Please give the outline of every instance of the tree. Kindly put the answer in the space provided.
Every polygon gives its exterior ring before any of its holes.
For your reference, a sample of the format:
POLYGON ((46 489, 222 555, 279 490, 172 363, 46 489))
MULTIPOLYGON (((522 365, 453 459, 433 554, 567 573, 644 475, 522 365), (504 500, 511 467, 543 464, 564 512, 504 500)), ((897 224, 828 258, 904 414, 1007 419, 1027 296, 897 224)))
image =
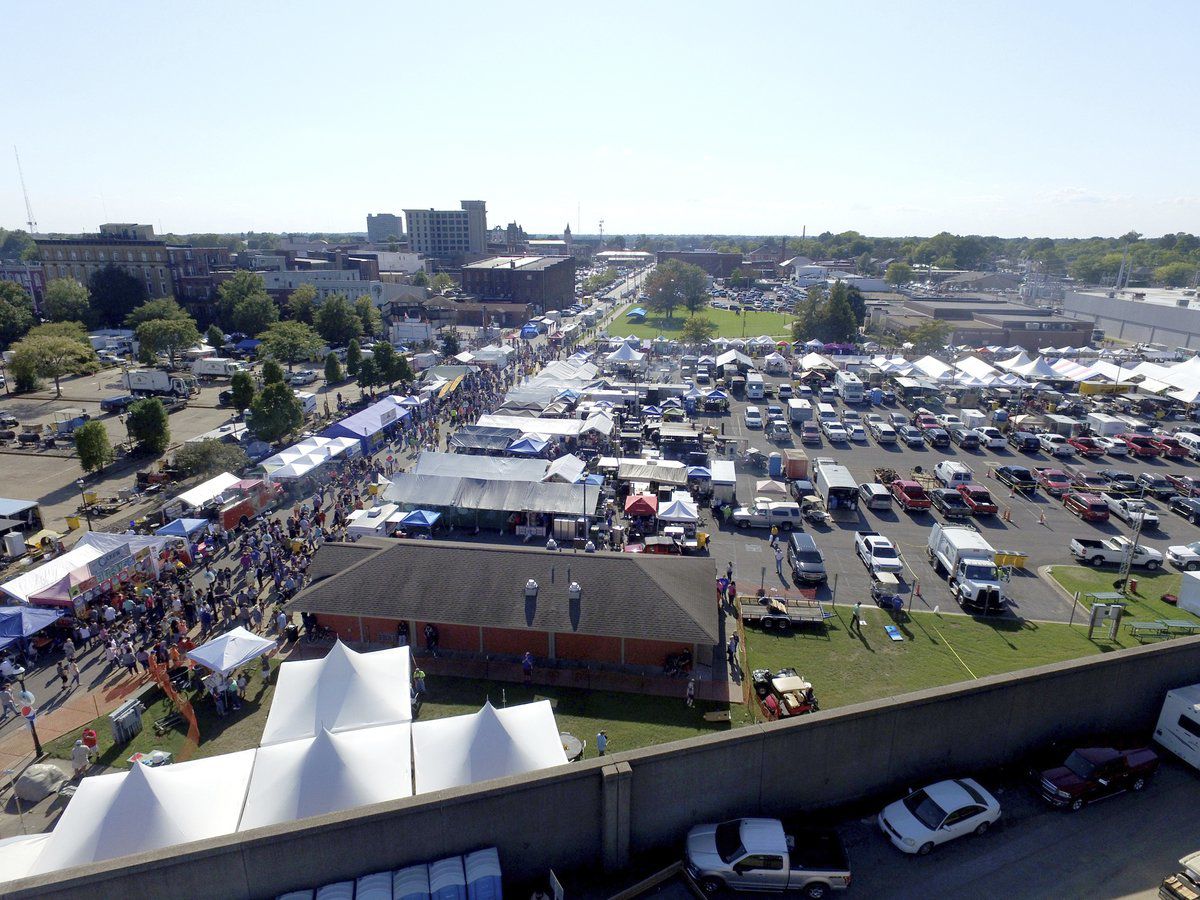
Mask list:
POLYGON ((1173 262, 1157 267, 1154 271, 1154 278, 1156 282, 1175 287, 1185 287, 1192 283, 1197 274, 1198 267, 1196 263, 1178 262, 1173 262))
POLYGON ((299 427, 303 421, 302 406, 289 386, 280 382, 273 382, 267 384, 251 405, 250 429, 260 439, 272 443, 281 439, 299 427))
POLYGON ((157 319, 144 322, 138 326, 135 333, 141 346, 153 354, 167 353, 169 365, 174 368, 176 354, 193 346, 200 340, 200 334, 193 320, 189 317, 181 319, 157 319))
POLYGON ((265 293, 265 283, 260 275, 244 270, 237 270, 232 278, 222 283, 218 288, 220 319, 230 330, 234 330, 232 326, 237 306, 246 299, 253 296, 265 293))
POLYGON ((116 266, 110 264, 92 273, 88 286, 92 306, 99 324, 106 327, 118 327, 129 313, 146 302, 149 297, 144 282, 116 266))
POLYGON ((258 336, 262 342, 259 347, 259 353, 287 364, 289 372, 296 361, 309 358, 322 348, 324 342, 311 326, 295 321, 281 321, 273 324, 258 336))
POLYGON ((438 294, 442 294, 455 286, 455 282, 452 276, 446 273, 437 273, 432 279, 430 283, 431 289, 438 294))
POLYGON ((146 398, 134 402, 128 407, 126 417, 126 426, 129 437, 141 451, 160 456, 170 444, 170 432, 167 412, 161 400, 157 398, 146 398))
POLYGON ((884 280, 889 284, 895 287, 899 287, 905 284, 910 283, 913 279, 913 274, 911 266, 903 262, 894 262, 889 264, 884 276, 884 280))
POLYGON ((82 467, 85 472, 93 472, 100 471, 113 460, 114 455, 104 423, 93 419, 75 429, 73 436, 76 450, 82 467))
POLYGON ((429 287, 429 279, 426 273, 422 270, 414 274, 411 279, 411 284, 415 286, 425 287, 429 287))
POLYGON ((684 343, 699 345, 707 342, 717 332, 717 325, 708 317, 693 315, 687 319, 681 330, 680 335, 684 343))
POLYGON ((357 376, 362 359, 361 349, 359 343, 356 339, 352 339, 349 343, 346 356, 346 370, 349 376, 353 377, 357 376))
POLYGON ((222 348, 225 342, 225 336, 223 331, 217 324, 212 324, 207 328, 205 339, 208 345, 218 350, 222 348))
POLYGON ((672 259, 655 268, 645 280, 645 290, 648 295, 648 305, 668 318, 672 317, 675 308, 683 306, 693 313, 704 306, 707 300, 707 276, 699 267, 672 259))
POLYGON ((397 354, 395 358, 395 367, 391 375, 394 376, 390 381, 397 381, 403 383, 409 383, 413 381, 415 377, 409 362, 408 358, 401 354, 397 354))
POLYGON ((275 359, 269 359, 264 362, 262 372, 262 380, 265 385, 277 383, 284 383, 284 372, 280 364, 275 359))
POLYGON ((442 353, 444 357, 452 357, 457 355, 461 352, 456 330, 452 329, 442 333, 442 353))
POLYGON ((274 301, 264 292, 247 297, 238 301, 233 312, 232 323, 235 330, 248 334, 254 335, 262 332, 279 320, 279 312, 274 301))
POLYGON ((232 395, 231 401, 234 408, 240 412, 250 408, 256 392, 254 382, 249 372, 239 371, 232 376, 230 391, 232 395))
POLYGON ((382 333, 383 325, 381 315, 369 296, 363 296, 356 299, 354 307, 361 325, 362 333, 365 337, 373 337, 382 333))
POLYGON ((309 325, 313 324, 317 300, 317 292, 313 284, 302 284, 288 296, 287 309, 292 319, 309 325))
POLYGON ((869 252, 865 251, 856 258, 856 271, 860 274, 866 276, 874 275, 877 268, 874 263, 869 252))
POLYGON ((210 438, 195 442, 185 443, 175 454, 175 466, 189 474, 208 474, 224 472, 238 472, 248 464, 248 458, 244 450, 236 445, 223 442, 217 439, 210 438))
POLYGON ((15 283, 8 281, 0 281, 0 345, 7 346, 23 337, 34 324, 33 304, 31 296, 15 283))
POLYGON ((344 377, 343 369, 340 362, 335 354, 331 352, 326 356, 324 371, 324 375, 327 386, 342 381, 344 377))
POLYGON ((185 319, 194 323, 190 316, 174 299, 168 298, 147 300, 124 317, 124 324, 126 328, 135 330, 142 324, 149 321, 164 320, 178 320, 185 319))
POLYGON ((368 388, 381 384, 382 382, 380 377, 379 368, 373 357, 364 357, 360 364, 357 379, 360 388, 368 388))
POLYGON ((90 323, 93 315, 87 287, 73 278, 56 278, 46 284, 43 301, 43 310, 52 322, 75 321, 90 323))
POLYGON ((64 375, 85 373, 97 365, 96 355, 90 346, 85 346, 77 339, 60 335, 42 334, 28 336, 14 346, 10 365, 17 374, 19 383, 31 374, 35 382, 37 377, 50 378, 54 381, 57 397, 61 397, 60 379, 64 375))
POLYGON ((951 327, 949 323, 944 320, 931 318, 918 325, 908 329, 903 333, 904 341, 913 343, 914 351, 918 353, 931 353, 944 348, 948 341, 951 327))
POLYGON ((397 355, 393 346, 387 342, 379 342, 372 347, 373 357, 380 384, 386 384, 390 386, 396 380, 392 376, 396 366, 397 355))
POLYGON ((341 294, 333 294, 325 299, 316 312, 314 320, 317 331, 332 346, 345 346, 362 333, 362 323, 346 296, 341 294))
POLYGON ((830 294, 819 315, 816 336, 825 343, 853 343, 858 338, 858 322, 848 299, 848 291, 844 282, 838 281, 831 290, 830 294))
POLYGON ((867 312, 866 303, 861 291, 857 286, 851 285, 847 291, 847 298, 853 311, 857 321, 860 326, 865 323, 867 312))
POLYGON ((731 286, 748 288, 752 286, 758 275, 754 270, 742 267, 736 267, 730 274, 726 280, 731 286))

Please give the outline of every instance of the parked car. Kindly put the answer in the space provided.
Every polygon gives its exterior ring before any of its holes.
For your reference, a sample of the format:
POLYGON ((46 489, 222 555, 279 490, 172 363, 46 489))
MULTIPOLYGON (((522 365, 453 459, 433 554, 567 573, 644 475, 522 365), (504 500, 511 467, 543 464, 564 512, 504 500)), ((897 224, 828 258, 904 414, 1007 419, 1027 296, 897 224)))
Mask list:
MULTIPOLYGON (((0 414, 0 427, 5 428, 15 428, 19 426, 19 420, 14 416, 8 413, 0 414)), ((103 400, 102 402, 102 409, 103 407, 103 400)))
POLYGON ((1108 521, 1110 514, 1105 495, 1095 494, 1072 490, 1062 497, 1064 508, 1068 511, 1086 521, 1108 521))
POLYGON ((1194 571, 1200 568, 1200 541, 1194 541, 1188 544, 1169 546, 1165 555, 1167 560, 1177 568, 1188 571, 1194 571))
POLYGON ((962 496, 964 502, 973 515, 980 516, 993 515, 998 512, 997 506, 992 499, 989 491, 981 485, 970 483, 959 485, 957 489, 962 496))
POLYGON ((826 420, 822 422, 822 428, 826 437, 830 442, 837 443, 843 443, 848 441, 849 437, 845 427, 837 420, 826 420))
POLYGON ((850 423, 845 425, 848 436, 851 441, 860 442, 864 442, 868 439, 866 432, 862 425, 857 423, 850 423))
POLYGON ((891 540, 873 531, 860 531, 855 533, 855 550, 860 559, 871 573, 899 573, 903 571, 904 565, 897 549, 891 540))
POLYGON ((950 445, 950 437, 947 431, 940 427, 924 429, 923 433, 923 437, 926 443, 935 448, 948 448, 950 445))
POLYGON ((1186 447, 1175 438, 1171 436, 1159 435, 1152 438, 1152 443, 1159 451, 1162 457, 1170 459, 1185 459, 1188 455, 1188 451, 1186 447))
POLYGON ((1061 496, 1071 488, 1071 480, 1067 474, 1060 469, 1047 467, 1037 467, 1034 471, 1038 484, 1049 494, 1056 497, 1061 496))
POLYGON ((1073 487, 1080 490, 1093 493, 1103 492, 1109 483, 1108 479, 1098 473, 1080 469, 1069 468, 1065 470, 1071 478, 1073 487))
POLYGON ((1070 552, 1077 560, 1098 567, 1105 564, 1122 565, 1127 557, 1133 566, 1143 566, 1150 571, 1154 571, 1161 567, 1164 555, 1159 551, 1139 543, 1135 545, 1123 535, 1102 540, 1079 538, 1072 539, 1069 545, 1070 552))
POLYGON ((889 488, 898 503, 905 511, 926 510, 930 508, 932 501, 922 485, 918 481, 907 479, 896 479, 890 483, 889 488))
POLYGON ((933 507, 939 511, 947 518, 967 518, 973 513, 958 490, 947 488, 938 488, 931 492, 931 499, 933 507))
POLYGON ((801 427, 801 441, 805 444, 819 444, 821 440, 820 430, 816 423, 811 421, 803 423, 801 427))
POLYGON ((940 414, 935 416, 936 420, 941 427, 949 431, 955 427, 965 427, 965 423, 956 414, 940 414))
POLYGON ((1012 431, 1007 438, 1007 444, 1016 450, 1023 452, 1037 452, 1040 448, 1040 444, 1037 436, 1030 432, 1020 431, 1012 431))
POLYGON ((756 406, 748 406, 744 413, 744 422, 747 428, 756 429, 761 429, 763 426, 763 418, 760 409, 756 406))
POLYGON ((1134 433, 1123 433, 1115 437, 1124 441, 1130 454, 1139 458, 1157 458, 1162 452, 1152 437, 1134 433))
POLYGON ((1103 455, 1105 451, 1104 447, 1097 442, 1093 437, 1087 436, 1075 436, 1067 439, 1068 444, 1074 448, 1075 452, 1084 457, 1095 457, 1103 455))
POLYGON ((918 790, 884 808, 878 816, 878 824, 894 846, 904 853, 926 855, 939 845, 969 834, 983 835, 1000 817, 1001 809, 997 800, 973 779, 955 779, 940 782, 918 790))
POLYGON ((1140 472, 1136 478, 1136 484, 1148 494, 1160 499, 1168 499, 1178 493, 1174 485, 1163 474, 1147 472, 1140 472))
POLYGON ((926 411, 919 411, 912 416, 912 424, 923 431, 929 429, 941 427, 936 418, 933 414, 926 411))
POLYGON ((904 425, 897 428, 900 439, 909 447, 924 447, 924 436, 920 429, 910 425, 904 425))
POLYGON ((1145 501, 1140 499, 1110 495, 1105 495, 1104 499, 1111 514, 1132 525, 1140 521, 1143 529, 1157 529, 1160 524, 1159 516, 1149 509, 1145 501))
POLYGON ((911 425, 910 417, 902 412, 894 412, 889 414, 888 421, 894 428, 899 429, 903 427, 911 425))
POLYGON ((834 830, 809 831, 788 835, 779 819, 745 818, 714 824, 697 825, 688 832, 685 843, 684 869, 690 881, 705 895, 718 895, 726 890, 764 892, 794 892, 806 897, 822 898, 832 890, 845 890, 851 883, 850 864, 842 841, 834 830))
POLYGON ((1165 477, 1175 489, 1176 494, 1188 497, 1200 497, 1200 480, 1190 476, 1167 474, 1165 477))
POLYGON ((120 413, 125 411, 127 407, 140 398, 130 394, 125 394, 112 397, 103 398, 100 402, 100 408, 102 412, 109 412, 120 413))
POLYGON ((1116 469, 1100 469, 1097 474, 1107 479, 1106 493, 1111 493, 1128 495, 1141 493, 1141 489, 1133 475, 1122 470, 1116 469))
POLYGON ((997 428, 993 426, 985 426, 974 429, 981 437, 981 443, 988 449, 1004 449, 1006 445, 1006 441, 1002 432, 997 428))
POLYGON ((1200 524, 1200 499, 1176 495, 1168 500, 1168 509, 1187 520, 1193 525, 1200 524))
POLYGON ((800 506, 794 501, 770 501, 758 498, 751 507, 738 507, 732 514, 732 519, 735 525, 740 528, 753 527, 769 528, 776 525, 782 530, 790 530, 795 527, 800 527, 802 521, 800 506))
POLYGON ((1029 495, 1036 493, 1037 483, 1036 478, 1031 470, 1022 466, 1000 466, 995 471, 996 479, 1016 491, 1029 495))
POLYGON ((1054 456, 1070 456, 1074 454, 1074 449, 1063 435, 1052 433, 1041 433, 1038 438, 1040 449, 1054 456))
POLYGON ((1039 773, 1040 796, 1054 806, 1078 811, 1087 803, 1106 798, 1129 790, 1142 791, 1159 766, 1158 754, 1148 746, 1134 749, 1088 748, 1076 750, 1069 754, 1063 764, 1039 773))
POLYGON ((1114 437, 1109 436, 1105 437, 1096 437, 1095 440, 1098 445, 1103 448, 1105 453, 1112 456, 1124 456, 1128 455, 1129 449, 1125 442, 1114 437))
POLYGON ((965 450, 978 450, 981 444, 981 437, 977 432, 962 425, 952 426, 949 430, 951 441, 965 450))
POLYGON ((292 372, 289 381, 293 386, 300 386, 312 384, 317 380, 317 373, 312 370, 305 369, 292 372))
POLYGON ((796 582, 817 583, 825 581, 827 577, 824 557, 812 536, 804 532, 796 532, 789 536, 786 557, 796 582))

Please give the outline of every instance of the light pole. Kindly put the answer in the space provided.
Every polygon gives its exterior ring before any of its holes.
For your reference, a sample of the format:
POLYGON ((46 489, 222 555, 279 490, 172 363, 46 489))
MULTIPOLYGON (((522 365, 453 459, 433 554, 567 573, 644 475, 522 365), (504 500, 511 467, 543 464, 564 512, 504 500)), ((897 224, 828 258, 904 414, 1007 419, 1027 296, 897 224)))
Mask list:
MULTIPOLYGON (((76 483, 80 490, 83 510, 85 515, 88 526, 88 531, 93 530, 90 510, 84 490, 85 484, 83 479, 79 478, 76 483)), ((36 731, 35 733, 35 743, 36 741, 36 731)))

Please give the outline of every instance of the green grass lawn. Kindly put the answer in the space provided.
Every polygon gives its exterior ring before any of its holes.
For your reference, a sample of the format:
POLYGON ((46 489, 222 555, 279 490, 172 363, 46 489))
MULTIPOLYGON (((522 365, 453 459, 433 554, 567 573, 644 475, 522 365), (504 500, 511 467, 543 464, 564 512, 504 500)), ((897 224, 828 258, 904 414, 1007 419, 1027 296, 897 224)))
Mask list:
MULTIPOLYGON (((793 317, 779 313, 754 311, 737 314, 731 310, 708 308, 700 314, 714 322, 717 327, 716 336, 729 338, 742 337, 749 339, 763 334, 780 339, 791 340, 791 328, 793 317)), ((632 335, 642 338, 653 338, 661 334, 668 338, 676 338, 688 316, 685 310, 677 310, 675 315, 669 319, 659 316, 649 316, 643 324, 631 324, 622 312, 607 328, 610 335, 620 337, 632 335)))
MULTIPOLYGON (((542 697, 552 700, 559 728, 587 741, 587 756, 595 756, 595 734, 603 728, 608 734, 610 751, 633 749, 728 729, 729 723, 704 721, 703 714, 727 707, 699 702, 690 710, 681 699, 597 691, 432 676, 427 679, 427 694, 418 721, 477 712, 489 697, 494 706, 523 703, 542 697)), ((200 733, 200 742, 191 759, 258 747, 276 682, 263 687, 257 671, 251 676, 243 709, 218 718, 211 701, 194 701, 200 733)), ((157 737, 152 724, 172 711, 162 692, 155 690, 143 719, 143 730, 130 743, 114 747, 107 715, 89 723, 97 732, 100 764, 128 769, 128 758, 138 751, 166 750, 178 757, 186 742, 186 727, 176 727, 157 737)), ((68 760, 78 731, 45 744, 47 754, 68 760)))
MULTIPOLYGON (((257 747, 261 738, 276 680, 264 686, 255 663, 247 668, 252 672, 241 711, 231 711, 223 718, 218 716, 211 701, 191 698, 196 712, 201 742, 189 758, 199 758, 257 747)), ((99 761, 102 765, 129 768, 128 758, 138 751, 145 753, 158 749, 170 752, 178 758, 186 743, 186 724, 169 729, 161 736, 154 734, 153 721, 166 717, 172 710, 172 705, 159 689, 155 689, 149 696, 141 732, 128 743, 120 746, 114 746, 107 714, 96 719, 89 725, 97 732, 99 761)), ((66 760, 80 732, 72 732, 45 744, 46 753, 66 760)), ((272 670, 277 670, 279 662, 272 660, 272 670)))
MULTIPOLYGON (((1127 596, 1125 618, 1137 620, 1178 619, 1197 619, 1193 615, 1161 600, 1162 595, 1167 593, 1179 595, 1182 575, 1161 570, 1153 573, 1132 569, 1131 580, 1137 580, 1137 591, 1127 596)), ((1070 593, 1115 592, 1114 584, 1119 574, 1117 567, 1053 566, 1051 573, 1053 578, 1070 593)), ((1081 601, 1086 608, 1091 605, 1085 596, 1081 596, 1081 601)))
POLYGON ((866 616, 862 637, 848 630, 850 611, 840 607, 825 632, 803 631, 782 635, 746 629, 748 669, 793 667, 811 682, 823 709, 860 702, 1011 671, 1138 645, 1138 641, 1122 632, 1116 641, 1087 640, 1085 626, 999 620, 977 620, 968 616, 915 613, 900 626, 906 640, 894 643, 884 631, 884 625, 893 623, 890 615, 876 607, 864 608, 866 616))
POLYGON ((639 748, 728 729, 730 723, 704 721, 703 713, 726 708, 716 704, 699 702, 689 709, 681 698, 667 698, 637 694, 485 681, 481 679, 430 677, 427 681, 427 698, 416 721, 477 712, 488 698, 494 706, 511 705, 547 698, 554 704, 557 727, 587 742, 586 757, 595 757, 595 736, 600 729, 607 731, 609 752, 639 748))

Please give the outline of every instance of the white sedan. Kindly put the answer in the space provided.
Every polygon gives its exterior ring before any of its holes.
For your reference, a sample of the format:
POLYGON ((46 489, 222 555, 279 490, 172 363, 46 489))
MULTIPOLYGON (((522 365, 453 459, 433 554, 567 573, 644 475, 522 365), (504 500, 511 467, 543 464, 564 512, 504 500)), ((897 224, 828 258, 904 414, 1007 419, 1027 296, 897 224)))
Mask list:
POLYGON ((1124 441, 1120 441, 1110 437, 1096 437, 1095 440, 1104 450, 1108 454, 1112 456, 1128 456, 1128 446, 1124 441))
POLYGON ((858 442, 867 442, 867 435, 862 425, 857 423, 847 423, 845 427, 850 440, 858 442))
POLYGON ((744 421, 747 428, 760 429, 763 427, 763 419, 760 410, 754 406, 748 406, 744 413, 744 421))
POLYGON ((839 421, 829 420, 824 423, 823 426, 827 439, 831 442, 840 443, 846 442, 849 436, 844 426, 839 421))
POLYGON ((939 845, 968 834, 982 835, 1002 815, 999 803, 989 792, 972 779, 955 779, 940 782, 916 791, 886 807, 878 816, 878 825, 893 844, 904 853, 926 855, 939 845))

